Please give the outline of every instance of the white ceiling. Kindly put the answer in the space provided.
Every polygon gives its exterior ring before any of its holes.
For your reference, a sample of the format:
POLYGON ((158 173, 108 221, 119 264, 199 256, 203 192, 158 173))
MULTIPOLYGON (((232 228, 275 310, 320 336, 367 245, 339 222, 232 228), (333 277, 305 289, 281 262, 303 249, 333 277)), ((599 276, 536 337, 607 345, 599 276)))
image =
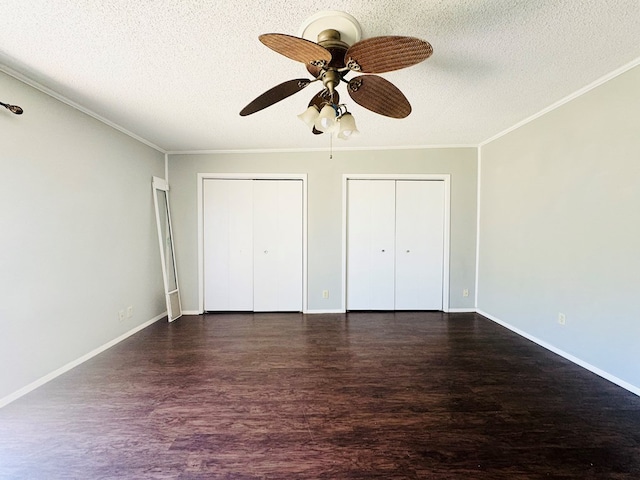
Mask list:
MULTIPOLYGON (((343 86, 338 89, 357 121, 361 135, 348 141, 334 140, 334 147, 377 147, 478 144, 613 71, 640 58, 640 0, 371 0, 367 1, 215 0, 71 0, 43 1, 3 0, 1 6, 0 63, 52 90, 167 151, 323 148, 330 146, 327 135, 313 136, 295 116, 303 111, 317 89, 315 85, 267 109, 244 118, 237 113, 263 91, 289 79, 308 77, 304 66, 274 52, 260 43, 257 35, 274 32, 296 35, 305 19, 324 9, 350 12, 361 24, 363 38, 384 35, 416 36, 432 43, 434 56, 419 65, 381 75, 404 91, 414 110, 405 120, 390 119, 367 111, 350 100, 343 86)), ((17 98, 4 98, 0 91, 0 100, 21 105, 29 116, 31 107, 17 98)))

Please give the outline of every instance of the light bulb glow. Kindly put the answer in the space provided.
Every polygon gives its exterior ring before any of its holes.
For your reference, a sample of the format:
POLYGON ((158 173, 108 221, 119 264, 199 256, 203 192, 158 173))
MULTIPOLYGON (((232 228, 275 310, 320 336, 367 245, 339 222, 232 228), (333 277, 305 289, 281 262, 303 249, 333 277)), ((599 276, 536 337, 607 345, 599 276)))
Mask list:
POLYGON ((340 117, 338 122, 339 128, 338 138, 346 140, 353 135, 359 133, 356 126, 354 116, 353 118, 352 114, 347 112, 340 117))
POLYGON ((336 126, 336 112, 333 106, 327 103, 321 110, 318 117, 315 122, 315 128, 322 132, 331 132, 336 126))

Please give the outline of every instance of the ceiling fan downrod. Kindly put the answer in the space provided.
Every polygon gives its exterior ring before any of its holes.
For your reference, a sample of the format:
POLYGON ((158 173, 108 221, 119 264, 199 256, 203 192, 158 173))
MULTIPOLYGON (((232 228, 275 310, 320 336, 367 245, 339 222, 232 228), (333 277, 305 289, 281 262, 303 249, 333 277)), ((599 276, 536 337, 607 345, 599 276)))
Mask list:
POLYGON ((318 34, 317 39, 317 43, 331 53, 331 61, 326 65, 322 67, 319 77, 322 81, 324 86, 328 91, 331 99, 333 100, 335 89, 341 81, 344 75, 339 72, 345 71, 344 56, 350 46, 342 41, 340 31, 333 29, 325 29, 318 34))

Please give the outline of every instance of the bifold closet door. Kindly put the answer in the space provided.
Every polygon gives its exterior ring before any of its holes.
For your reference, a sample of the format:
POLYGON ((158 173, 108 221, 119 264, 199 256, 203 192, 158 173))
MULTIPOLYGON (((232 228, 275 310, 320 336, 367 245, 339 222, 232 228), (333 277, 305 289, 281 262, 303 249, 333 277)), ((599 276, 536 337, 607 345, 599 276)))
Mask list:
POLYGON ((204 308, 208 311, 253 311, 253 180, 233 180, 205 179, 203 188, 204 208, 204 308))
POLYGON ((204 212, 204 310, 209 311, 302 311, 302 305, 303 193, 302 180, 205 179, 203 188, 204 212))
POLYGON ((395 229, 396 233, 395 296, 395 310, 442 310, 444 254, 444 181, 427 181, 397 180, 396 185, 396 218, 395 229))
POLYGON ((253 224, 254 280, 254 311, 302 311, 302 246, 303 242, 302 181, 298 180, 254 180, 253 201, 254 220, 253 224))
POLYGON ((424 180, 348 180, 347 189, 347 310, 441 310, 443 306, 444 230, 444 182, 424 180))
POLYGON ((348 180, 347 190, 347 308, 351 310, 394 310, 394 296, 395 263, 394 259, 395 243, 395 180, 348 180))

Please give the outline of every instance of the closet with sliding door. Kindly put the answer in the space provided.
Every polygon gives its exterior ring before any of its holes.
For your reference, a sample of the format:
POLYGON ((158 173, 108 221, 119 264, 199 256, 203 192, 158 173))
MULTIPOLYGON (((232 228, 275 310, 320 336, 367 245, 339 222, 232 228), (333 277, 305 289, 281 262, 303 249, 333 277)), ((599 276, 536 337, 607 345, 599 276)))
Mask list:
POLYGON ((346 230, 346 310, 442 310, 445 278, 445 182, 441 180, 381 179, 347 179, 346 230))

